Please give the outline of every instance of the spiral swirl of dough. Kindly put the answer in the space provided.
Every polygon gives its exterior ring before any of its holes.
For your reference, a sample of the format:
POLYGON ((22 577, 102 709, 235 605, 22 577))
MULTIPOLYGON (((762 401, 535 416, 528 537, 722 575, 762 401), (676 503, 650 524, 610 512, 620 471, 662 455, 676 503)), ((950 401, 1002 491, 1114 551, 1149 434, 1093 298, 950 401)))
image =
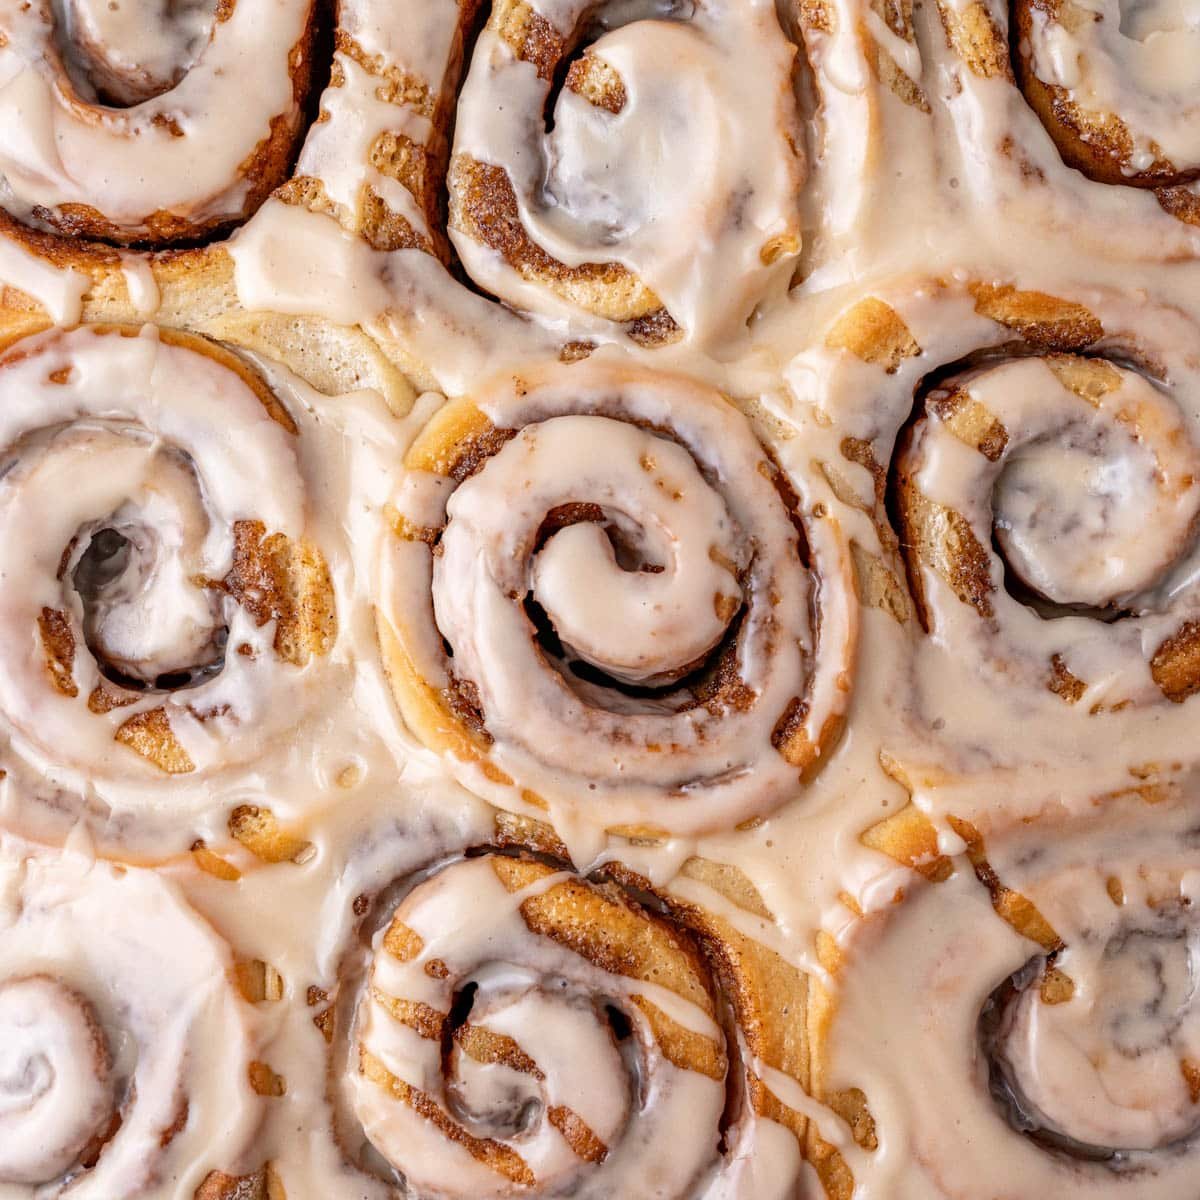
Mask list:
POLYGON ((471 58, 459 100, 450 175, 450 235, 469 273, 482 287, 516 306, 562 319, 589 313, 603 322, 619 323, 643 345, 728 332, 738 326, 767 292, 785 287, 800 248, 798 197, 804 168, 791 77, 795 49, 782 34, 773 4, 757 0, 592 5, 580 0, 496 0, 471 58), (592 30, 597 36, 574 58, 571 53, 592 30))
POLYGON ((249 215, 284 178, 302 125, 302 109, 312 64, 313 6, 308 0, 288 0, 265 9, 253 3, 191 3, 128 7, 92 0, 70 0, 61 6, 47 3, 9 6, 0 19, 0 199, 17 219, 64 233, 121 243, 155 243, 198 237, 249 215), (249 95, 235 83, 250 73, 257 83, 249 95))
MULTIPOLYGON (((973 1197, 984 1174, 997 1200, 1042 1195, 1155 1198, 1180 1196, 1195 1173, 1200 1116, 1200 1016, 1195 985, 1200 939, 1193 910, 1200 873, 1189 804, 1153 808, 1131 800, 1082 821, 1052 818, 985 837, 972 824, 951 819, 962 840, 963 856, 922 863, 929 882, 861 921, 846 941, 832 1028, 820 1049, 822 1081, 831 1088, 877 1076, 866 1097, 880 1128, 913 1141, 916 1169, 906 1172, 885 1153, 857 1155, 856 1176, 897 1196, 973 1197)), ((905 840, 898 825, 874 844, 903 859, 905 840)))
POLYGON ((369 979, 358 1003, 348 1064, 353 1109, 372 1145, 418 1189, 448 1196, 567 1195, 686 1196, 718 1161, 718 1132, 725 1099, 726 1052, 711 988, 697 954, 668 925, 636 907, 611 885, 594 886, 539 862, 487 855, 446 867, 412 891, 375 938, 369 979), (657 1150, 669 1142, 674 1152, 665 1158, 657 1150))
POLYGON ((109 1051, 89 1002, 55 980, 41 975, 6 979, 0 986, 0 1057, 2 1149, 0 1153, 0 1181, 35 1184, 60 1175, 79 1160, 86 1146, 105 1131, 113 1112, 109 1051))
POLYGON ((808 509, 753 435, 746 420, 721 396, 681 379, 586 365, 525 373, 439 411, 408 451, 381 588, 380 626, 394 687, 409 725, 469 787, 501 806, 613 827, 680 831, 727 825, 764 813, 794 795, 832 749, 847 702, 857 623, 847 559, 835 519, 808 509))
POLYGON ((0 1194, 14 1199, 66 1195, 84 1200, 137 1196, 166 1180, 189 1197, 211 1169, 234 1167, 251 1149, 264 1104, 250 1082, 257 1038, 252 1011, 232 988, 232 956, 210 927, 190 911, 174 886, 144 870, 112 867, 68 851, 56 858, 9 841, 0 846, 0 1194))
POLYGON ((798 355, 788 372, 798 402, 813 405, 808 427, 821 472, 853 515, 840 514, 852 544, 861 596, 901 625, 909 682, 907 734, 887 740, 884 756, 908 787, 942 810, 938 793, 960 817, 980 809, 1035 812, 1050 798, 1088 806, 1092 797, 1123 785, 1158 787, 1169 765, 1193 763, 1188 732, 1200 671, 1200 595, 1194 586, 1200 501, 1200 379, 1195 352, 1200 332, 1187 315, 1102 289, 1069 289, 1057 295, 990 281, 936 281, 887 288, 846 308, 828 325, 822 346, 798 355), (1038 772, 1016 787, 1011 773, 1035 762, 1038 772))
POLYGON ((67 785, 82 774, 114 809, 152 808, 162 803, 161 786, 169 777, 214 771, 242 760, 305 709, 304 690, 332 643, 334 620, 329 576, 321 555, 306 539, 307 516, 291 418, 252 368, 204 339, 146 328, 83 327, 26 339, 0 358, 0 438, 6 466, 0 485, 0 525, 7 582, 0 605, 0 708, 17 735, 16 749, 41 772, 67 785))
POLYGON ((1180 703, 1200 688, 1196 656, 1200 594, 1185 585, 1196 550, 1193 532, 1200 509, 1200 452, 1176 402, 1138 371, 1099 359, 1052 355, 985 366, 946 381, 926 396, 925 409, 897 457, 901 537, 922 619, 931 632, 990 666, 1008 684, 1047 687, 1068 703, 1109 707, 1167 699, 1180 703))
POLYGON ((1016 214, 1040 227, 1064 234, 1102 254, 1156 260, 1198 253, 1200 217, 1200 135, 1196 133, 1200 83, 1200 36, 1184 5, 1154 0, 1125 11, 1113 0, 937 0, 945 35, 944 50, 931 40, 917 77, 931 90, 939 76, 953 79, 948 101, 957 136, 971 161, 960 177, 975 197, 999 213, 1016 214))

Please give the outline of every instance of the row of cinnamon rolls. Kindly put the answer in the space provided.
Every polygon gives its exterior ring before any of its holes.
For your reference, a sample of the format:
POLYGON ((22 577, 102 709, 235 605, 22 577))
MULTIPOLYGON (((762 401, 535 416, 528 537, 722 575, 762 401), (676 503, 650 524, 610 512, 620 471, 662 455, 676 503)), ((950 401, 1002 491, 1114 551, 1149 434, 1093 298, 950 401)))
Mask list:
POLYGON ((715 345, 739 332, 762 305, 780 301, 797 275, 836 265, 888 210, 883 163, 905 146, 905 175, 920 176, 953 212, 960 175, 974 205, 1064 230, 1088 229, 1121 252, 1154 259, 1196 255, 1198 33, 1171 5, 1145 5, 1127 22, 1113 5, 948 3, 914 16, 912 4, 677 2, 601 5, 513 0, 391 6, 360 0, 329 13, 307 0, 260 9, 252 3, 163 5, 160 22, 134 20, 122 6, 75 0, 63 6, 14 4, 0 19, 0 199, 7 214, 0 278, 56 319, 77 319, 82 299, 145 302, 138 272, 150 272, 158 290, 178 284, 180 259, 153 252, 180 247, 202 305, 320 313, 338 322, 409 328, 413 301, 445 307, 450 325, 470 318, 476 298, 454 284, 446 265, 498 302, 538 316, 551 342, 715 345), (259 81, 249 110, 240 83, 250 62, 259 81), (341 272, 361 276, 352 290, 335 284, 341 272), (815 230, 802 261, 802 228, 815 230))
POLYGON ((614 862, 583 877, 545 826, 499 819, 489 841, 394 878, 376 871, 361 891, 331 890, 321 911, 342 937, 314 962, 276 964, 232 952, 173 879, 5 839, 0 984, 0 1193, 6 1197, 146 1195, 201 1200, 317 1195, 735 1197, 980 1196, 981 1182, 1007 1200, 1054 1188, 1069 1196, 1183 1197, 1194 1174, 1200 1107, 1200 1019, 1196 1005, 1196 892, 1200 877, 1194 803, 1148 807, 1135 797, 1084 818, 1047 817, 1038 825, 953 821, 953 845, 911 805, 864 835, 885 863, 871 885, 891 894, 867 908, 844 896, 840 930, 821 933, 798 966, 761 894, 739 868, 694 856, 666 887, 614 862))
MULTIPOLYGON (((0 487, 10 580, 0 612, 10 650, 0 661, 0 701, 12 734, 6 808, 39 837, 80 817, 146 857, 173 855, 197 838, 230 841, 224 823, 265 765, 321 793, 357 760, 391 753, 393 769, 420 743, 472 794, 581 838, 693 836, 757 821, 801 795, 836 751, 852 704, 862 634, 901 648, 902 685, 912 692, 881 729, 883 751, 933 804, 1004 787, 1015 772, 1037 790, 1105 791, 1120 774, 1166 790, 1191 763, 1186 734, 1200 680, 1200 599, 1194 582, 1200 497, 1195 332, 1185 317, 1093 289, 1072 299, 988 284, 935 281, 854 301, 786 370, 790 389, 738 406, 709 386, 603 357, 512 373, 457 401, 428 394, 401 418, 370 392, 331 400, 285 370, 195 335, 98 325, 22 338, 0 360, 6 468, 0 487), (399 714, 342 742, 330 713, 391 691, 399 714), (288 739, 300 728, 316 743, 302 750, 288 739)), ((311 817, 297 801, 280 819, 311 817)))
POLYGON ((1193 1166, 1197 1108, 1194 785, 1186 735, 1194 691, 1195 338, 1185 316, 1093 288, 1064 297, 987 283, 931 280, 854 300, 787 369, 789 391, 737 405, 706 386, 603 356, 506 375, 468 397, 388 407, 374 394, 326 397, 280 367, 177 331, 94 326, 21 338, 0 359, 7 465, 0 483, 12 582, 6 593, 4 824, 19 833, 70 844, 58 856, 10 841, 3 984, 5 1113, 18 1123, 0 1179, 10 1193, 304 1195, 299 1169, 267 1131, 313 1111, 331 1149, 325 1166, 385 1195, 403 1185, 423 1194, 765 1194, 765 1189, 968 1197, 1000 1160, 1006 1197, 1049 1189, 1175 1196, 1193 1166), (820 933, 786 937, 787 914, 737 865, 692 853, 683 835, 756 826, 780 806, 799 812, 855 727, 855 647, 899 643, 912 696, 879 731, 893 814, 841 830, 867 868, 820 916, 820 933), (435 806, 462 806, 446 776, 518 818, 402 871, 378 870, 347 895, 346 847, 321 836, 366 774, 397 780, 415 797, 428 768, 435 806), (340 941, 293 971, 217 937, 228 899, 332 867, 340 941), (646 1160, 665 1135, 688 1149, 654 1170, 646 1160), (948 1110, 971 1128, 960 1143, 942 1136, 948 1110), (95 1074, 57 1091, 66 1060, 95 1074), (305 1036, 272 1037, 300 1010, 305 1036), (59 1141, 25 1143, 22 1121, 59 1141), (159 971, 171 945, 189 966, 159 971), (85 835, 118 866, 79 848, 85 835))

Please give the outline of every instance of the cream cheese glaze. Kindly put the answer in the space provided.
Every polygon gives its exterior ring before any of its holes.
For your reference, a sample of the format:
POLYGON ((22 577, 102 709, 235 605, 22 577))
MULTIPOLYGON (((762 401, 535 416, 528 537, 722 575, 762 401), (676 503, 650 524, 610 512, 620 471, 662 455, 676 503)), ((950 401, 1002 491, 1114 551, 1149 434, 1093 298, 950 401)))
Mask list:
MULTIPOLYGON (((188 6, 173 27, 83 2, 71 9, 77 61, 152 95, 87 119, 48 65, 62 34, 48 8, 0 5, 0 206, 0 309, 9 346, 1 362, 2 708, 0 1025, 0 1128, 51 1130, 53 1146, 0 1137, 0 1197, 41 1194, 308 1197, 542 1193, 776 1198, 992 1200, 1052 1194, 1192 1200, 1198 1139, 1196 713, 1200 241, 1192 7, 981 3, 607 3, 586 19, 570 0, 356 2, 339 6, 326 91, 282 186, 263 202, 230 176, 280 113, 299 113, 288 56, 304 35, 305 7, 238 0, 227 21, 188 6), (845 721, 811 772, 780 761, 772 721, 728 713, 747 766, 737 803, 673 809, 648 746, 635 779, 613 777, 628 716, 682 726, 667 685, 721 644, 766 551, 779 555, 779 657, 747 653, 751 689, 781 715, 793 699, 845 721), (528 926, 535 904, 567 887, 612 888, 700 963, 691 1000, 528 926), (254 520, 324 562, 333 621, 321 650, 299 665, 276 649, 285 609, 234 597, 238 523, 254 520), (464 764, 396 703, 377 628, 415 620, 428 680, 461 666, 501 749, 464 764), (156 210, 241 227, 204 251, 87 250, 21 233, 74 202, 106 214, 114 244, 140 243, 156 210), (1115 110, 1131 141, 1115 182, 1071 155, 1032 99, 1021 47, 1039 76, 1084 109, 1115 110), (303 338, 359 324, 415 384, 393 396, 329 385, 303 338), (432 422, 472 409, 507 438, 440 470, 413 466, 432 422), (162 709, 194 769, 167 772, 114 735, 130 717, 162 709), (635 994, 725 1057, 715 1076, 673 1063, 635 994), (468 158, 504 174, 513 204, 474 210, 442 181, 468 158), (480 849, 516 846, 532 843, 551 873, 510 890, 480 849), (145 1129, 169 1129, 182 1093, 189 1115, 146 1176, 145 1129), (113 674, 132 702, 97 714, 86 702, 113 674), (82 1082, 59 1095, 42 1085, 64 1052, 82 1082), (399 917, 423 948, 405 958, 387 940, 399 917), (793 490, 801 536, 762 468, 793 490), (241 345, 175 343, 176 325, 241 345), (557 701, 565 658, 590 664, 557 701), (40 328, 123 321, 121 333, 40 328), (592 737, 586 707, 617 740, 592 737)), ((717 721, 693 731, 701 757, 730 762, 717 721)))

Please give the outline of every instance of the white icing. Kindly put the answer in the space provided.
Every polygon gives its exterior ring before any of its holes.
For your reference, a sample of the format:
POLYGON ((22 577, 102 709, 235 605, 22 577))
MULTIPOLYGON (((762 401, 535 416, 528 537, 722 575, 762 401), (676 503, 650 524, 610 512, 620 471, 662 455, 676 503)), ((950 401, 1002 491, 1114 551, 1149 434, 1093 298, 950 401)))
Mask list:
MULTIPOLYGON (((487 858, 453 864, 419 886, 399 907, 394 918, 422 940, 417 954, 400 959, 387 951, 386 926, 374 938, 372 966, 353 1030, 359 1046, 395 1076, 434 1100, 471 1136, 492 1139, 517 1157, 540 1190, 591 1196, 618 1194, 636 1197, 679 1195, 717 1158, 717 1125, 724 1100, 724 1087, 706 1075, 676 1066, 665 1056, 633 997, 649 991, 652 1004, 670 994, 669 1016, 695 1005, 667 990, 610 971, 527 927, 519 906, 564 882, 563 874, 553 874, 510 894, 487 858), (389 1013, 389 999, 414 1000, 443 1014, 470 983, 476 986, 468 1020, 473 1031, 509 1038, 537 1070, 472 1058, 459 1041, 445 1062, 440 1040, 424 1037, 389 1013), (555 1115, 565 1107, 607 1148, 602 1162, 590 1161, 571 1148, 555 1115), (613 1005, 632 1023, 631 1044, 622 1053, 603 1012, 613 1005), (652 1149, 668 1141, 682 1152, 663 1158, 652 1149)), ((415 1185, 447 1195, 515 1195, 514 1180, 484 1163, 364 1072, 351 1074, 350 1092, 355 1113, 374 1146, 415 1185)), ((709 1020, 705 1033, 720 1044, 721 1034, 709 1020)))
MULTIPOLYGON (((32 217, 36 208, 53 209, 64 204, 89 205, 126 235, 145 233, 148 217, 166 211, 195 223, 239 216, 247 188, 240 167, 269 135, 273 118, 296 119, 288 56, 304 30, 309 8, 302 0, 272 0, 267 4, 235 3, 227 20, 213 24, 211 38, 170 90, 123 109, 89 103, 64 75, 55 47, 55 18, 49 5, 8 5, 0 18, 0 120, 6 132, 0 140, 0 197, 8 210, 22 220, 32 217), (234 81, 252 76, 256 79, 252 103, 234 81)), ((146 67, 153 76, 178 60, 175 38, 158 39, 156 22, 143 20, 140 11, 90 2, 73 6, 81 36, 94 35, 128 54, 111 63, 120 75, 146 67)), ((198 38, 189 18, 183 40, 190 47, 198 38)), ((203 19, 203 6, 184 10, 203 19)))
POLYGON ((148 1194, 189 1199, 209 1170, 236 1164, 249 1147, 263 1117, 263 1102, 251 1089, 247 1070, 255 1054, 253 1014, 232 988, 230 951, 169 883, 148 872, 115 868, 72 853, 19 859, 29 848, 6 841, 1 852, 20 909, 4 916, 0 944, 0 1021, 3 1025, 0 1113, 5 1145, 0 1157, 0 1195, 15 1200, 67 1193, 87 1200, 148 1194), (96 1164, 80 1170, 75 1154, 97 1134, 104 1140, 96 1164), (85 1011, 98 1027, 104 1045, 91 1045, 92 1029, 82 1024, 85 1011), (119 1108, 121 1125, 106 1138, 109 1116, 119 1108))

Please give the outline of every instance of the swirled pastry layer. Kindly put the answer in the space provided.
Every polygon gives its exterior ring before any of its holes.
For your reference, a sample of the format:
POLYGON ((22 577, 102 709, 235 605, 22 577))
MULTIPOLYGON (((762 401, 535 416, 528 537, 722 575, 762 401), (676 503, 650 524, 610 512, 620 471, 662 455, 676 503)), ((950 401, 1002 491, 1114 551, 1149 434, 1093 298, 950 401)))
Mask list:
POLYGON ((695 830, 754 817, 795 794, 833 747, 847 700, 857 625, 836 521, 807 510, 795 484, 771 461, 741 415, 722 397, 680 380, 583 366, 518 376, 439 412, 411 446, 395 504, 395 537, 386 557, 379 621, 394 687, 409 724, 467 784, 498 803, 613 827, 695 830))

